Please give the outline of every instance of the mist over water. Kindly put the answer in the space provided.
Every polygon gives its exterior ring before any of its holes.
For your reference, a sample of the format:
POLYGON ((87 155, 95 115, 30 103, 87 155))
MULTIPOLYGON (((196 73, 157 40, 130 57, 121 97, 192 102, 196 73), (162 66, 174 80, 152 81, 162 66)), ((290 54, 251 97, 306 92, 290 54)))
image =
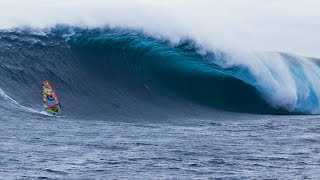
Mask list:
POLYGON ((111 0, 105 1, 97 0, 89 1, 83 0, 55 1, 47 0, 43 1, 39 0, 34 0, 18 1, 15 0, 11 1, 0 1, 0 28, 9 28, 21 26, 28 26, 40 28, 55 26, 57 24, 66 24, 87 27, 120 26, 124 27, 141 29, 156 36, 165 36, 176 42, 180 39, 187 36, 199 42, 212 50, 212 48, 221 47, 227 49, 237 49, 267 51, 280 51, 314 57, 320 57, 318 50, 320 39, 320 25, 317 20, 320 16, 318 9, 320 3, 316 0, 311 0, 306 2, 291 0, 270 1, 266 2, 262 1, 247 0, 236 2, 229 0, 224 1, 210 0, 203 0, 199 1, 189 0, 166 0, 159 2, 154 1, 138 0, 127 1, 125 0, 111 0))

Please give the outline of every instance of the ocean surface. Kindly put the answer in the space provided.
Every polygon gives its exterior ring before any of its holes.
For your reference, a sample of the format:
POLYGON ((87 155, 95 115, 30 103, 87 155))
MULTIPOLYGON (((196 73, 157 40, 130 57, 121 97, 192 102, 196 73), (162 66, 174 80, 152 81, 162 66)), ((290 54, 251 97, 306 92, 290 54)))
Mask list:
POLYGON ((48 29, 16 28, 16 29, 0 30, 0 179, 320 179, 320 115, 319 99, 320 95, 320 73, 319 60, 280 52, 244 53, 207 48, 194 40, 187 38, 175 43, 164 37, 150 35, 140 30, 120 28, 102 28, 90 29, 61 25, 52 28, 48 29), (62 107, 63 118, 52 117, 42 108, 41 89, 42 80, 50 81, 58 94, 62 107))

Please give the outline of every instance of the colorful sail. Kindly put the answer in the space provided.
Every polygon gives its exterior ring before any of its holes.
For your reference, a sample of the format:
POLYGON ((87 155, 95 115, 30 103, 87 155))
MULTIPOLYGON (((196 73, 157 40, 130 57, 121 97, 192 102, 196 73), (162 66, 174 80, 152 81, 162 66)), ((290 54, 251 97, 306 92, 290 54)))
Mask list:
POLYGON ((46 110, 51 113, 55 114, 59 114, 61 113, 61 109, 59 101, 57 95, 52 86, 50 82, 48 81, 42 81, 42 88, 43 104, 46 110))

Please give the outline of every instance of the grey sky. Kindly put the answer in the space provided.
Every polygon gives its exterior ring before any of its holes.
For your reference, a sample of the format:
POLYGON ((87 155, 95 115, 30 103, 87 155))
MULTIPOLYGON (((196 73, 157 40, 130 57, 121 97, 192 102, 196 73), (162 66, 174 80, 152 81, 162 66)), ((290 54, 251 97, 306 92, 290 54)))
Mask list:
POLYGON ((118 25, 138 28, 142 28, 148 32, 167 36, 174 40, 178 40, 183 36, 189 36, 204 44, 210 48, 212 46, 216 47, 250 49, 266 51, 281 51, 294 53, 307 56, 320 57, 320 0, 314 0, 204 0, 23 0, 0 0, 0 28, 10 28, 23 25, 27 25, 41 28, 51 26, 57 23, 67 23, 75 25, 80 25, 92 27, 97 27, 107 25, 118 26, 118 25))

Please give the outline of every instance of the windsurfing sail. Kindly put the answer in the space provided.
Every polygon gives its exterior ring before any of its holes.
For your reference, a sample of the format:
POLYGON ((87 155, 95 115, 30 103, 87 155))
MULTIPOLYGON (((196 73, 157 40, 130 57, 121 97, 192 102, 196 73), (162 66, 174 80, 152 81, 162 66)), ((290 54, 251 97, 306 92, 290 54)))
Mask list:
POLYGON ((45 108, 49 113, 58 114, 58 115, 61 114, 61 107, 59 102, 58 97, 55 91, 52 86, 52 84, 48 81, 44 80, 43 82, 42 80, 42 90, 43 104, 45 108))

